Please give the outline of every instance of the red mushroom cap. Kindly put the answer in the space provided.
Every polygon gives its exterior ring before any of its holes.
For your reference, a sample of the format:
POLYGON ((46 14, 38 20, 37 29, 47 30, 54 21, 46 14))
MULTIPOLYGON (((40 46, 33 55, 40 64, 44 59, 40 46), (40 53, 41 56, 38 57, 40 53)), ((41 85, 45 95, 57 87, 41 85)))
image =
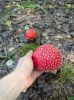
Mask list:
POLYGON ((36 69, 46 72, 50 72, 56 70, 58 70, 61 66, 63 62, 63 57, 61 51, 54 46, 50 44, 45 44, 41 46, 40 46, 37 48, 35 50, 33 54, 33 61, 36 69))
POLYGON ((35 39, 37 37, 37 33, 35 29, 33 27, 32 29, 28 29, 25 34, 25 38, 28 39, 35 39))

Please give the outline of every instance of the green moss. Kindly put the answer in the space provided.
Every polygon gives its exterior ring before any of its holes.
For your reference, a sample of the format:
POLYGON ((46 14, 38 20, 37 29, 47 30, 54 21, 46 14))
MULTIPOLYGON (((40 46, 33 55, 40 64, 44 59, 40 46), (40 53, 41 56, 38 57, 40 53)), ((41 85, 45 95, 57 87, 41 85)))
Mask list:
POLYGON ((24 1, 21 3, 21 7, 22 6, 25 8, 35 9, 36 5, 35 6, 34 2, 30 1, 24 1))
POLYGON ((68 79, 72 81, 74 81, 74 67, 72 63, 68 61, 66 61, 63 65, 61 69, 61 75, 62 81, 66 81, 68 79))
POLYGON ((74 100, 74 95, 73 97, 69 97, 69 100, 74 100))
POLYGON ((20 56, 23 56, 31 50, 34 51, 34 49, 38 47, 38 45, 34 44, 28 44, 30 45, 26 44, 20 48, 20 56))

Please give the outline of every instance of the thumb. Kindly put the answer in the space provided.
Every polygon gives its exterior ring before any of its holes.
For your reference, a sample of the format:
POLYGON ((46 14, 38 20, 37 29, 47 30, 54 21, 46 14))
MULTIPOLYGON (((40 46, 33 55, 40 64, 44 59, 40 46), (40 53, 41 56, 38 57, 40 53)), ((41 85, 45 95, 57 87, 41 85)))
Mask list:
POLYGON ((33 51, 31 50, 25 55, 28 57, 32 57, 33 51))

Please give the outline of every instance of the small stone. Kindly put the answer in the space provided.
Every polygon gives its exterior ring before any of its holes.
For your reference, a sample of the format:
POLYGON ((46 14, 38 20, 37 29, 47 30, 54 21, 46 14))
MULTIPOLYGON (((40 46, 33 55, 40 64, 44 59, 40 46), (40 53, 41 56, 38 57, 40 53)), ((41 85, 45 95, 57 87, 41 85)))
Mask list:
POLYGON ((24 30, 28 30, 29 28, 29 26, 27 24, 25 27, 24 25, 24 30))
POLYGON ((45 39, 48 40, 49 40, 49 36, 46 36, 45 39))
POLYGON ((50 39, 49 41, 48 39, 47 43, 51 43, 50 39))
POLYGON ((15 2, 12 3, 15 4, 15 2))
POLYGON ((56 13, 57 16, 61 16, 61 13, 56 13))
POLYGON ((14 60, 8 60, 6 63, 6 65, 10 67, 11 65, 12 67, 13 61, 14 60))
POLYGON ((42 36, 46 37, 48 35, 45 33, 43 33, 42 36))
POLYGON ((8 51, 8 52, 12 52, 15 48, 14 47, 10 47, 8 51))
POLYGON ((62 44, 58 43, 58 47, 62 46, 62 44))

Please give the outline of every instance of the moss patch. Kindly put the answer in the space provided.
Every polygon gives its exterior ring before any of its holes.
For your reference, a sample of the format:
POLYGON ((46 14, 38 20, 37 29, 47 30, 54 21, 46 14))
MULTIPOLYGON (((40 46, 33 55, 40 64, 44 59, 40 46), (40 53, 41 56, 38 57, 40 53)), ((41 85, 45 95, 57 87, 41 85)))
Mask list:
POLYGON ((20 48, 20 56, 23 56, 31 50, 34 51, 34 49, 38 47, 40 45, 32 44, 28 44, 30 45, 26 44, 20 48))

